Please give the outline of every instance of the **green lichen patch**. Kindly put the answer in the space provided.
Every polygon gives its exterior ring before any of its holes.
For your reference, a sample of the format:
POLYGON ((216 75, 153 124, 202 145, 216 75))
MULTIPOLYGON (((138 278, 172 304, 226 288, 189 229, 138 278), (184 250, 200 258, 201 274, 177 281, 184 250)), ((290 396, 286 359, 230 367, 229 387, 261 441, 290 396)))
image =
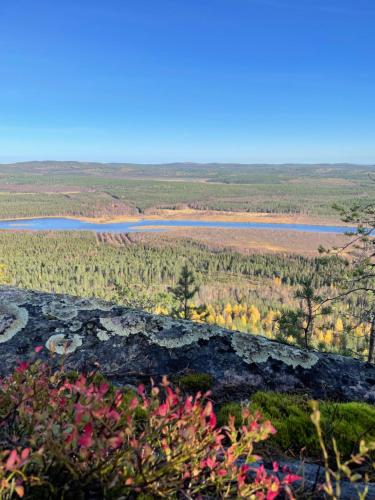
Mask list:
POLYGON ((162 323, 163 328, 159 330, 153 330, 147 333, 147 337, 153 344, 170 349, 177 349, 192 345, 197 343, 201 340, 208 340, 213 337, 228 335, 228 333, 218 328, 207 327, 200 324, 198 325, 190 322, 178 321, 163 318, 162 323))
POLYGON ((264 337, 235 332, 231 338, 232 347, 239 356, 248 364, 255 363, 265 363, 271 358, 280 361, 289 366, 295 368, 299 366, 306 369, 310 369, 319 361, 319 357, 314 353, 276 342, 271 342, 264 337))
POLYGON ((111 332, 116 335, 123 337, 128 337, 132 335, 144 333, 146 325, 146 320, 141 313, 138 313, 130 311, 130 312, 121 316, 107 317, 100 318, 100 323, 107 331, 111 332))

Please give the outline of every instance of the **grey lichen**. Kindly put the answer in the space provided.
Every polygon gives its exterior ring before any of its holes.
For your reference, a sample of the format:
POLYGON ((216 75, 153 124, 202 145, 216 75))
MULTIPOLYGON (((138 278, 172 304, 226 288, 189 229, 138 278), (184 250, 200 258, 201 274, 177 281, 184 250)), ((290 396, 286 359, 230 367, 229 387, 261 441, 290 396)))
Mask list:
POLYGON ((97 338, 101 341, 103 342, 108 341, 111 337, 106 331, 99 329, 96 334, 97 338))
POLYGON ((82 337, 76 334, 72 335, 61 334, 57 334, 52 336, 47 340, 46 345, 47 349, 54 353, 61 355, 68 354, 72 353, 82 346, 82 337))
POLYGON ((137 334, 145 333, 146 320, 142 316, 139 312, 136 313, 131 311, 123 316, 105 317, 101 317, 100 320, 101 325, 107 330, 119 336, 126 337, 137 334))
POLYGON ((270 358, 281 361, 285 364, 295 368, 299 366, 306 369, 310 369, 319 361, 319 357, 314 353, 305 351, 283 344, 275 342, 271 342, 266 338, 259 336, 253 336, 235 331, 231 338, 231 344, 236 353, 248 364, 255 363, 265 363, 270 358))
POLYGON ((21 305, 26 303, 29 301, 31 296, 29 292, 22 290, 15 289, 6 287, 0 287, 0 304, 8 304, 21 305))
POLYGON ((80 330, 82 327, 82 322, 77 320, 75 320, 69 325, 69 329, 71 332, 75 332, 80 330))
POLYGON ((88 310, 86 311, 95 310, 110 311, 113 309, 114 305, 107 302, 99 298, 81 298, 79 299, 75 299, 74 302, 74 306, 78 308, 76 309, 83 310, 88 310))
POLYGON ((147 336, 150 341, 158 346, 170 349, 176 349, 195 344, 200 340, 207 340, 215 336, 223 336, 223 330, 216 328, 215 329, 201 325, 199 326, 189 322, 174 321, 170 318, 166 319, 163 318, 163 328, 158 331, 153 330, 147 333, 147 336))
POLYGON ((74 318, 77 316, 78 312, 77 308, 70 304, 62 300, 55 300, 45 303, 42 307, 42 311, 45 316, 54 318, 62 320, 69 320, 74 318))
POLYGON ((0 303, 0 344, 8 341, 11 339, 27 325, 28 321, 28 314, 27 310, 18 306, 14 304, 8 304, 0 303))

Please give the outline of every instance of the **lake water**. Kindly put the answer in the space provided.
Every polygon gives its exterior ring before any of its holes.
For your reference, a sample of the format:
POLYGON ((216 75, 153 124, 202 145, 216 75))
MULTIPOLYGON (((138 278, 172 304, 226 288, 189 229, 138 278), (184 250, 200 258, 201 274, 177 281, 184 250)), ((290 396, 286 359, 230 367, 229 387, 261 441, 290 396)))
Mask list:
POLYGON ((140 232, 165 231, 169 228, 178 227, 243 229, 241 230, 254 229, 285 230, 320 233, 332 233, 341 234, 355 229, 342 226, 330 226, 298 224, 261 223, 251 222, 206 221, 198 220, 176 220, 154 219, 149 220, 145 219, 134 222, 98 223, 90 222, 86 222, 74 219, 64 218, 40 218, 36 219, 10 220, 0 220, 0 229, 17 230, 51 231, 83 231, 106 232, 114 232, 118 233, 127 232, 140 232))

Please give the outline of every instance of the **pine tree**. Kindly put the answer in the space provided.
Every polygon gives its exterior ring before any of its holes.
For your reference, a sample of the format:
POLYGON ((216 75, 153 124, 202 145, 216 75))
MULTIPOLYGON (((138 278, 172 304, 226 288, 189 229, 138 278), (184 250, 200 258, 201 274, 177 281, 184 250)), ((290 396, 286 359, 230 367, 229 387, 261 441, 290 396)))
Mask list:
POLYGON ((195 275, 191 269, 185 264, 183 267, 176 287, 170 290, 174 296, 176 300, 180 303, 180 311, 184 319, 190 319, 190 312, 189 301, 192 300, 200 288, 197 282, 195 275))

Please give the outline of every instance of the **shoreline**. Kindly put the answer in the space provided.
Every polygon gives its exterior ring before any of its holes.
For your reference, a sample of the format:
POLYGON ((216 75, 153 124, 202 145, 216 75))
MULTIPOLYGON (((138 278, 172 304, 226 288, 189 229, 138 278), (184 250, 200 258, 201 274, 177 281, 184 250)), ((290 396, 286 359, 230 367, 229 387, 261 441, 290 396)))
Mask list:
POLYGON ((65 219, 78 220, 83 222, 99 224, 112 224, 126 222, 138 222, 144 220, 158 220, 162 219, 169 220, 191 220, 213 222, 238 222, 261 223, 290 224, 316 225, 319 226, 332 226, 332 225, 345 227, 349 225, 335 218, 314 216, 262 213, 233 212, 189 210, 166 210, 160 209, 156 213, 137 215, 101 216, 93 217, 66 215, 58 215, 22 217, 9 218, 0 220, 14 222, 25 220, 46 219, 65 219))

